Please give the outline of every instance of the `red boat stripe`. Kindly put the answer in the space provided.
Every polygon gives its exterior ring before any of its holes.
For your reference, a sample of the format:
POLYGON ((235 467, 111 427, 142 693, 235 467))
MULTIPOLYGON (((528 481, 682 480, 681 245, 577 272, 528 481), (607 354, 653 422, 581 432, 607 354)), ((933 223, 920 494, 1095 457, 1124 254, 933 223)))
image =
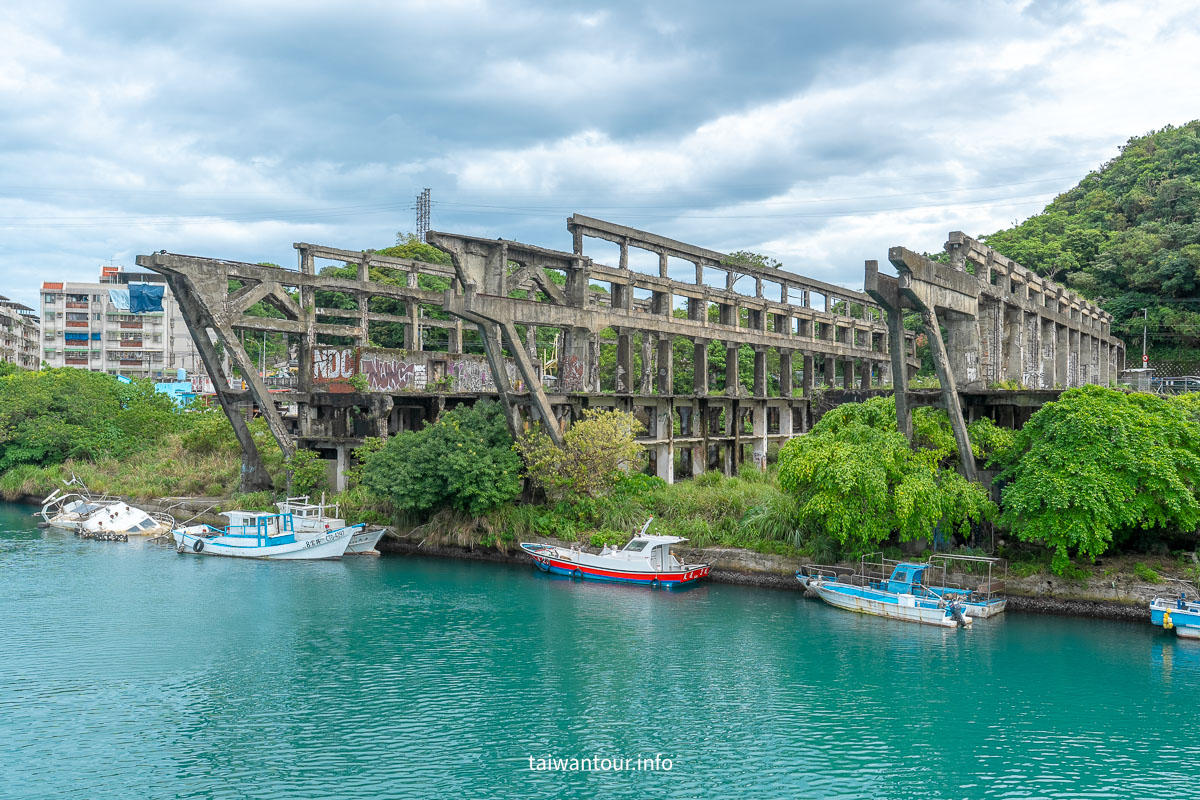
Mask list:
POLYGON ((620 578, 628 580, 642 580, 648 582, 656 577, 661 581, 668 581, 673 582, 691 580, 708 574, 708 567, 686 572, 662 573, 627 572, 615 571, 548 558, 546 560, 553 566, 570 571, 579 570, 585 574, 602 575, 608 577, 620 578))

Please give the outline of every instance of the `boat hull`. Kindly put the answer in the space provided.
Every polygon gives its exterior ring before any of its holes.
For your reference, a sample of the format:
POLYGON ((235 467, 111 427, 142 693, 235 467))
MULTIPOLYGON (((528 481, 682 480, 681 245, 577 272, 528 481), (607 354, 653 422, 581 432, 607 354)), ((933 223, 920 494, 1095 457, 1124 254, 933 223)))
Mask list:
POLYGON ((345 555, 379 555, 376 545, 387 530, 381 528, 376 530, 364 531, 354 534, 346 548, 345 555))
POLYGON ((236 541, 241 538, 250 539, 254 537, 201 536, 200 532, 176 529, 172 533, 179 553, 189 554, 276 560, 320 560, 341 558, 357 528, 351 528, 331 532, 310 538, 273 545, 260 546, 236 541), (198 550, 196 542, 202 542, 198 550))
POLYGON ((1166 615, 1170 614, 1170 623, 1177 636, 1183 638, 1200 639, 1200 604, 1193 602, 1185 603, 1182 609, 1176 601, 1157 598, 1150 604, 1151 623, 1156 626, 1163 627, 1166 620, 1166 615))
MULTIPOLYGON (((809 581, 808 587, 814 589, 824 602, 835 607, 866 614, 943 627, 959 627, 959 622, 947 613, 946 608, 926 607, 914 601, 911 605, 900 600, 912 596, 899 595, 895 603, 841 590, 837 585, 819 581, 809 581)), ((971 622, 971 616, 964 616, 965 624, 969 626, 971 622)))
POLYGON ((554 548, 535 549, 523 544, 522 546, 542 571, 582 579, 609 582, 637 584, 654 587, 672 588, 691 584, 709 575, 711 569, 710 565, 690 565, 685 569, 677 571, 646 571, 630 568, 634 565, 597 565, 555 556, 554 548))

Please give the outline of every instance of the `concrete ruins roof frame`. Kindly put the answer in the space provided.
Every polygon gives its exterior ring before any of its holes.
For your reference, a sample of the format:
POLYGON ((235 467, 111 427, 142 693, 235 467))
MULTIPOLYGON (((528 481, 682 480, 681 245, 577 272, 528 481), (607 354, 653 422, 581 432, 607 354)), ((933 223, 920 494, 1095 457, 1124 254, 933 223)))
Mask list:
POLYGON ((300 445, 336 444, 340 460, 347 436, 322 437, 315 422, 317 407, 368 407, 378 435, 386 436, 395 396, 383 391, 351 392, 343 385, 335 395, 313 379, 314 355, 326 337, 346 337, 369 349, 371 323, 403 323, 405 351, 421 351, 421 328, 447 328, 450 352, 461 352, 464 322, 478 328, 495 387, 515 432, 530 418, 542 421, 555 438, 582 404, 650 409, 657 468, 668 479, 676 439, 696 457, 712 443, 726 447, 726 469, 740 457, 729 453, 739 442, 741 419, 752 419, 754 459, 765 462, 767 439, 785 439, 808 424, 807 407, 820 357, 825 379, 834 384, 839 360, 846 389, 859 377, 864 388, 886 383, 889 361, 915 369, 912 334, 900 333, 903 353, 890 353, 883 313, 870 296, 778 269, 730 263, 724 254, 578 214, 567 220, 576 251, 569 253, 508 241, 430 231, 426 240, 451 255, 454 267, 297 242, 298 270, 159 252, 136 259, 139 265, 164 274, 185 311, 185 319, 244 451, 244 487, 261 488, 270 483, 244 419, 252 403, 258 406, 285 455, 300 445), (299 357, 297 390, 271 393, 237 337, 240 330, 282 333, 295 338, 299 357), (545 388, 530 335, 536 327, 555 327, 566 333, 555 386, 545 388), (674 396, 672 342, 677 335, 694 341, 695 375, 692 394, 674 396), (616 392, 601 392, 598 364, 601 331, 617 333, 616 392), (724 341, 728 355, 725 393, 710 394, 707 354, 711 341, 724 341), (598 264, 581 252, 585 236, 617 241, 623 254, 617 267, 598 264), (626 255, 632 246, 660 254, 660 274, 648 275, 629 269, 626 255), (737 350, 744 344, 755 350, 753 387, 749 393, 739 384, 737 350), (357 265, 356 278, 338 278, 316 272, 316 258, 357 265), (696 282, 667 278, 667 258, 686 258, 696 266, 696 282), (338 292, 355 299, 354 309, 316 307, 316 291, 338 292), (780 353, 779 395, 768 398, 767 352, 772 347, 780 353), (404 302, 405 314, 371 312, 370 300, 379 296, 404 302), (421 289, 417 278, 424 274, 449 279, 451 288, 443 293, 421 289), (245 381, 246 389, 236 388, 222 368, 217 342, 245 381), (632 336, 640 332, 644 357, 640 381, 632 373, 632 336), (804 397, 794 396, 792 357, 802 356, 804 397), (727 272, 725 289, 704 284, 705 267, 727 272), (373 268, 406 277, 401 286, 370 280, 373 268), (246 314, 259 301, 278 309, 282 320, 246 314), (293 431, 275 403, 295 402, 299 410, 293 431), (733 291, 735 282, 748 274, 756 280, 754 296, 733 291), (450 321, 422 316, 422 305, 449 311, 450 321), (778 301, 764 296, 763 285, 772 281, 781 287, 778 301), (677 438, 668 419, 673 414, 688 421, 677 438), (687 316, 673 317, 675 297, 685 298, 687 316), (607 298, 588 288, 597 281, 612 287, 607 298), (825 295, 825 311, 810 306, 812 295, 825 295), (648 307, 633 298, 638 289, 651 295, 648 307), (550 278, 549 269, 566 276, 565 286, 550 278), (778 425, 778 434, 768 433, 768 416, 778 425), (724 433, 709 429, 724 417, 724 433), (526 343, 521 343, 517 326, 526 326, 526 343), (719 310, 715 321, 708 318, 710 304, 719 310), (800 303, 787 302, 795 291, 801 292, 800 303))
MULTIPOLYGON (((1034 391, 1096 383, 1104 385, 1114 381, 1124 367, 1124 344, 1111 335, 1112 315, 1063 287, 1040 276, 962 232, 951 232, 945 246, 951 262, 942 264, 902 247, 890 247, 888 256, 899 276, 880 275, 876 261, 866 261, 865 289, 886 311, 890 330, 901 329, 903 309, 919 312, 941 386, 942 403, 949 415, 966 477, 976 480, 976 469, 962 413, 960 391, 979 391, 997 384, 1015 383, 1034 391)), ((912 429, 907 374, 902 370, 894 384, 899 429, 911 439, 912 429)))

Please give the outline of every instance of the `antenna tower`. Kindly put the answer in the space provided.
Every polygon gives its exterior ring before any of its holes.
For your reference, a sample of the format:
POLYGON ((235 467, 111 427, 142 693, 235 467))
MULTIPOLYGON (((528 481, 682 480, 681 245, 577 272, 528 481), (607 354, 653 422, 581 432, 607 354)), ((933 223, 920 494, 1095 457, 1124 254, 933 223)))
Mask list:
POLYGON ((426 235, 430 229, 430 210, 431 204, 430 200, 431 192, 431 188, 424 188, 422 192, 416 197, 416 234, 420 242, 425 242, 426 235))

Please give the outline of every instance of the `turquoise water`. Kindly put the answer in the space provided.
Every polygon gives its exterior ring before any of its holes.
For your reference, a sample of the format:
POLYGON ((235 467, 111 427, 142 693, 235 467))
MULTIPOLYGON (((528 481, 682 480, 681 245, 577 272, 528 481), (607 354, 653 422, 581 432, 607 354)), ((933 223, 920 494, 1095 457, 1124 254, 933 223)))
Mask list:
POLYGON ((421 558, 358 558, 326 563, 262 563, 184 556, 153 544, 92 542, 34 528, 24 507, 0 507, 0 798, 737 797, 956 798, 1200 797, 1200 643, 1182 643, 1146 625, 1015 615, 978 623, 972 631, 948 631, 854 615, 790 593, 709 584, 676 593, 571 581, 524 568, 421 558), (655 758, 671 759, 670 771, 531 772, 532 758, 655 758))

